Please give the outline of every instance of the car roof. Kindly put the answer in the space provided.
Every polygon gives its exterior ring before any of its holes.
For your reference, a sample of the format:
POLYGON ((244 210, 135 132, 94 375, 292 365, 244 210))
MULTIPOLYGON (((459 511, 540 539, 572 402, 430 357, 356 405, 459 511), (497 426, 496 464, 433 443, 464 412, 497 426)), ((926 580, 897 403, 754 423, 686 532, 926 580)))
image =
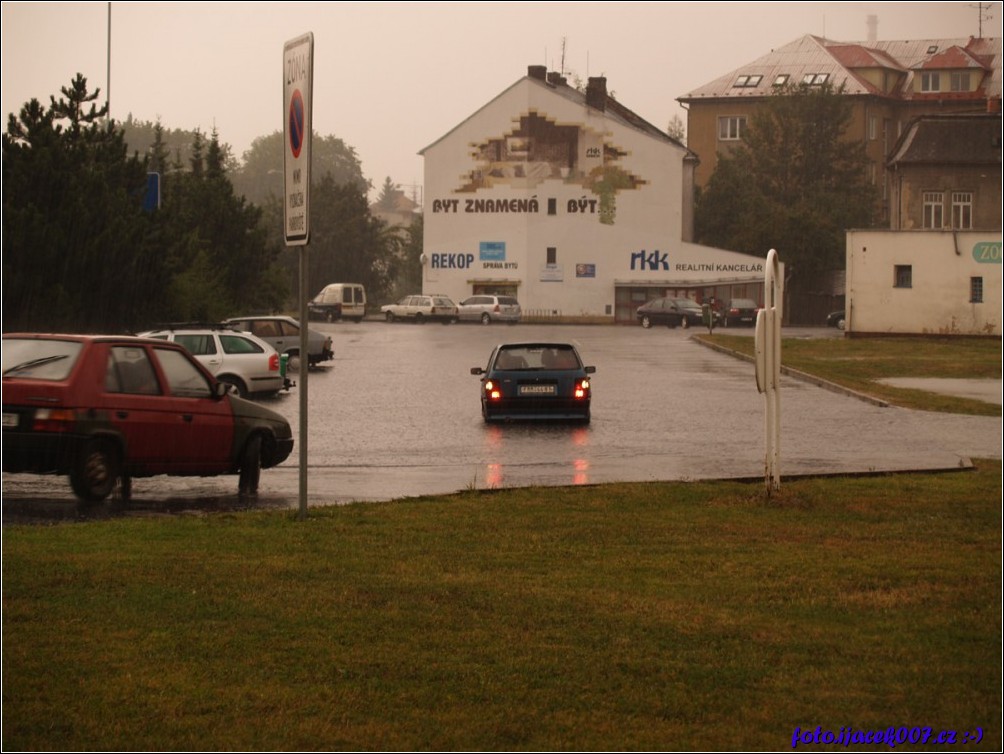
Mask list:
POLYGON ((69 340, 84 342, 116 342, 162 344, 163 341, 137 335, 107 334, 56 333, 55 333, 12 332, 3 334, 3 339, 69 340))
POLYGON ((500 343, 495 347, 499 349, 506 348, 527 348, 531 349, 540 348, 567 348, 576 349, 572 343, 564 342, 544 342, 533 341, 529 342, 500 343))

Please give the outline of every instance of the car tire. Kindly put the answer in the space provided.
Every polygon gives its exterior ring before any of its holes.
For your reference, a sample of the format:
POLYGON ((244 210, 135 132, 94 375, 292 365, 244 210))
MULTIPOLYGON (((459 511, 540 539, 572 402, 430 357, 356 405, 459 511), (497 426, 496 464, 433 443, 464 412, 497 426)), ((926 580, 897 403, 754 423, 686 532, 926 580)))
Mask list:
POLYGON ((424 324, 425 320, 425 318, 423 314, 419 313, 417 313, 414 318, 415 323, 418 324, 424 324))
POLYGON ((681 326, 683 329, 687 329, 690 327, 690 323, 688 318, 684 317, 681 321, 681 326))
POLYGON ((845 331, 846 321, 844 318, 842 318, 838 320, 837 325, 837 329, 841 331, 845 331))
POLYGON ((113 491, 119 476, 119 460, 117 451, 111 443, 105 440, 91 439, 84 444, 75 460, 70 473, 70 483, 75 494, 83 503, 95 503, 103 501, 113 491))
POLYGON ((491 316, 486 312, 481 315, 481 325, 491 325, 491 316))
POLYGON ((395 316, 392 312, 388 311, 389 312, 386 312, 385 318, 387 322, 392 323, 396 320, 395 316))
POLYGON ((642 327, 647 329, 651 328, 652 324, 651 319, 647 316, 643 316, 641 319, 641 323, 642 327))
POLYGON ((240 496, 257 495, 261 470, 262 446, 262 435, 256 434, 249 438, 242 453, 239 470, 238 491, 240 496))
POLYGON ((248 398, 248 391, 246 386, 240 378, 232 375, 225 375, 219 378, 219 382, 221 382, 233 386, 237 392, 239 398, 248 398))
POLYGON ((335 318, 333 313, 329 311, 326 315, 326 322, 331 323, 335 321, 335 318))

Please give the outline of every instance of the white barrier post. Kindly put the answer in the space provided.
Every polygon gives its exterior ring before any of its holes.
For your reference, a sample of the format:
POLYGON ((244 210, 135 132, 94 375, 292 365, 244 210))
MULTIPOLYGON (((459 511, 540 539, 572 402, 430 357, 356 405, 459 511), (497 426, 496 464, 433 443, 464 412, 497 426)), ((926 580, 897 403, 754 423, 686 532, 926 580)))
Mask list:
POLYGON ((781 324, 782 320, 783 280, 780 271, 777 252, 772 248, 768 253, 765 275, 764 308, 757 313, 755 336, 755 371, 758 391, 764 394, 766 403, 765 432, 765 482, 768 495, 780 488, 780 404, 781 324))

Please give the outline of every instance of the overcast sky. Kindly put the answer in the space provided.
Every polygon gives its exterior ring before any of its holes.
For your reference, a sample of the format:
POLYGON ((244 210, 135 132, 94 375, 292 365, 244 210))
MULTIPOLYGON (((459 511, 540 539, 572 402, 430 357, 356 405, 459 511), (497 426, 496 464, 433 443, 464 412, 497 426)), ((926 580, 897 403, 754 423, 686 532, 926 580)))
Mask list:
MULTIPOLYGON (((335 135, 357 151, 365 175, 378 189, 388 176, 403 187, 423 183, 423 160, 418 154, 525 74, 529 64, 561 69, 563 39, 566 76, 603 76, 619 101, 653 124, 665 129, 674 115, 686 118, 676 98, 807 33, 844 41, 866 41, 868 16, 878 16, 878 39, 964 38, 979 34, 980 2, 683 3, 601 2, 400 2, 195 2, 2 2, 2 99, 4 119, 33 97, 45 104, 79 72, 110 98, 112 118, 160 122, 167 128, 213 130, 240 157, 255 138, 283 129, 282 53, 284 43, 307 32, 314 32, 314 131, 322 136, 335 135), (109 6, 111 19, 109 80, 109 6)), ((983 4, 983 35, 1001 37, 1001 3, 983 4)))

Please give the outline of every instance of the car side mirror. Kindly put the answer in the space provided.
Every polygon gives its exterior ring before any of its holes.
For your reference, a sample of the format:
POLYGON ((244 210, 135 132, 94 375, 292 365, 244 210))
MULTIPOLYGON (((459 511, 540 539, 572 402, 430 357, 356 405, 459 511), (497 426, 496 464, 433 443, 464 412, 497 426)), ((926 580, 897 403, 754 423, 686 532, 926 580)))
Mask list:
POLYGON ((221 399, 228 394, 236 395, 240 394, 235 385, 224 382, 217 382, 213 388, 213 397, 217 399, 221 399))
POLYGON ((593 374, 597 371, 595 366, 585 366, 584 368, 584 372, 588 374, 593 374))
POLYGON ((474 367, 470 369, 470 373, 473 375, 481 375, 485 373, 484 369, 480 367, 474 367))

